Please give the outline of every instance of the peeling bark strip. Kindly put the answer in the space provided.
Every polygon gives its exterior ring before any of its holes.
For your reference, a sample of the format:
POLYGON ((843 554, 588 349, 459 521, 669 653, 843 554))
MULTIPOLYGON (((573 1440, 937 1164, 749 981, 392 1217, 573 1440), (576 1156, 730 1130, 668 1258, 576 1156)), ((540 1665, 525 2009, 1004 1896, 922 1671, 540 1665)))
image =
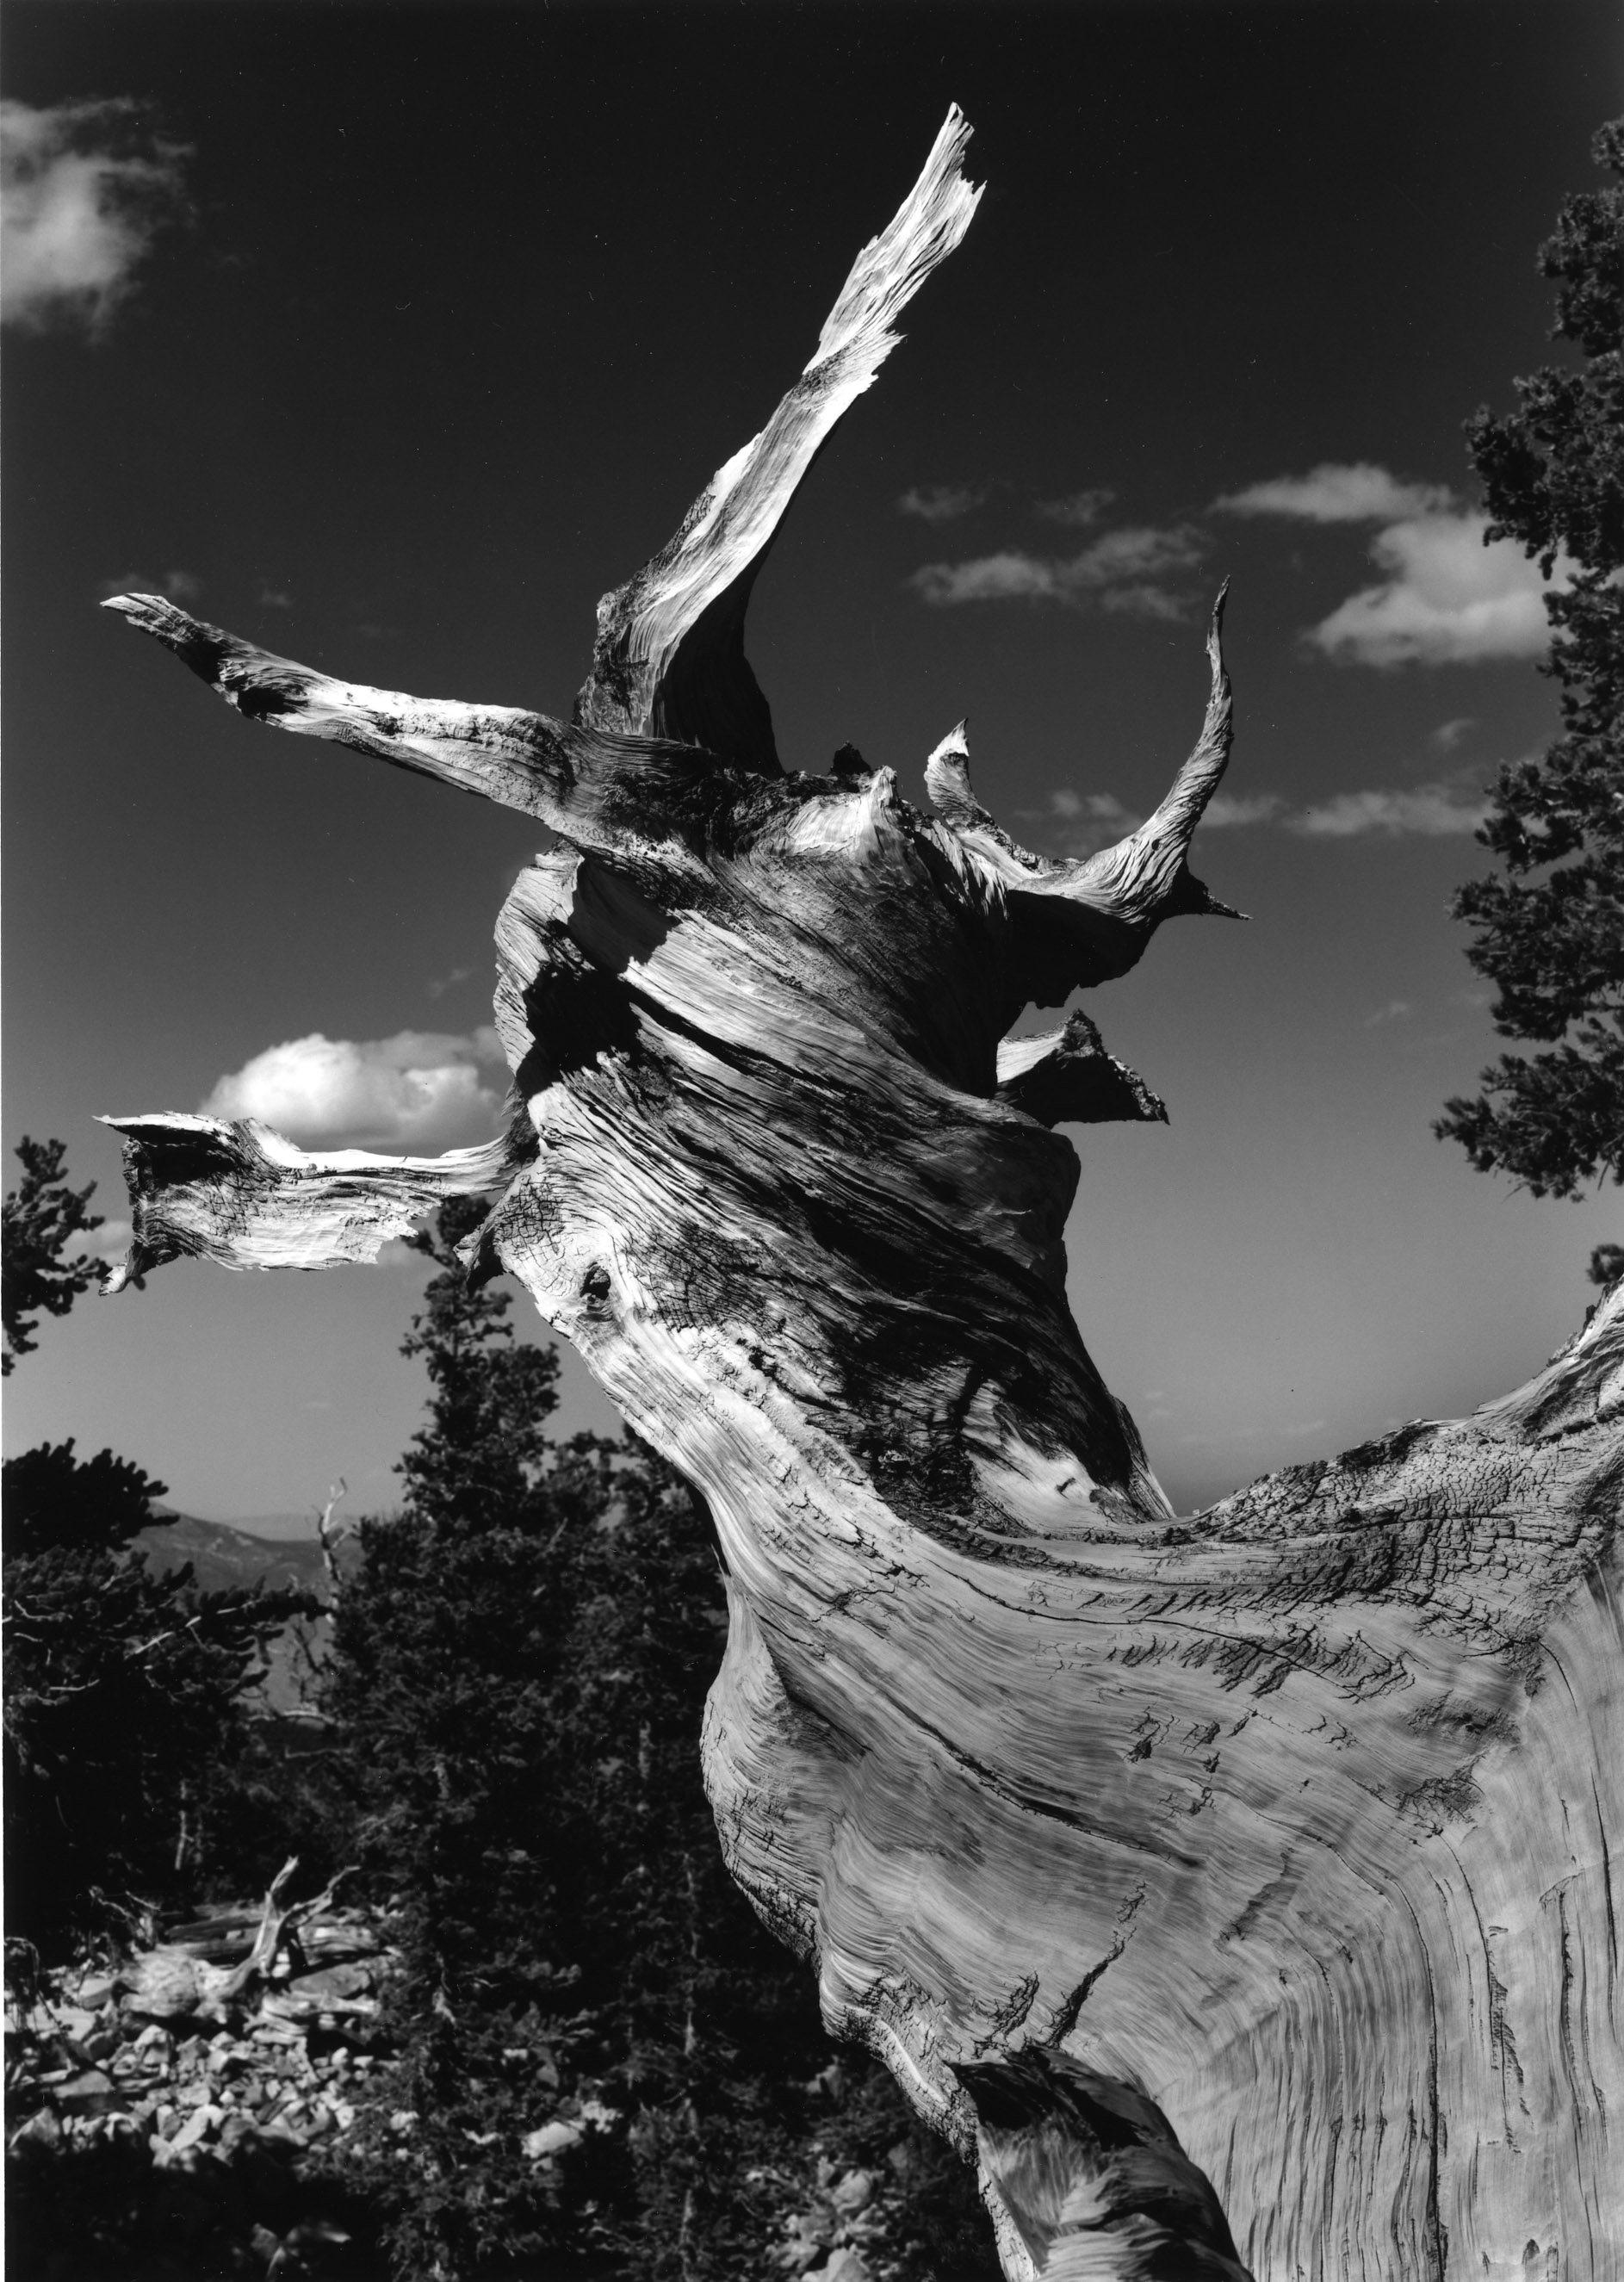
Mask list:
POLYGON ((708 1498, 727 1565, 731 1638, 705 1722, 706 1774, 729 1865, 763 1915, 816 1964, 829 2026, 884 2054, 921 2109, 978 2161, 1008 2275, 1585 2278, 1624 2272, 1617 1876, 1624 1677, 1616 1540, 1624 1462, 1624 1292, 1528 1389, 1462 1422, 1422 1422, 1329 1463, 1289 1469, 1180 1524, 1084 1347, 1065 1301, 1062 1233, 1078 1166, 1054 1122, 1165 1114, 1081 1015, 1041 1040, 1009 1037, 1022 1013, 1125 973, 1165 918, 1224 910, 1188 870, 1189 841, 1229 757, 1230 698, 1214 611, 1206 723, 1165 802, 1116 847, 1069 864, 1023 851, 975 800, 961 726, 929 758, 926 810, 846 747, 827 777, 783 773, 741 637, 750 581, 812 454, 894 345, 893 318, 968 226, 978 197, 959 171, 969 129, 955 110, 897 218, 860 255, 809 366, 758 437, 718 472, 669 546, 601 606, 593 670, 570 721, 361 689, 269 656, 149 596, 114 603, 252 718, 352 745, 538 815, 561 841, 521 876, 499 920, 497 1014, 520 1102, 507 1145, 428 1162, 307 1156, 264 1129, 192 1117, 125 1119, 140 1269, 186 1251, 242 1268, 351 1260, 451 1191, 492 1196, 472 1264, 517 1274, 628 1417, 708 1498))

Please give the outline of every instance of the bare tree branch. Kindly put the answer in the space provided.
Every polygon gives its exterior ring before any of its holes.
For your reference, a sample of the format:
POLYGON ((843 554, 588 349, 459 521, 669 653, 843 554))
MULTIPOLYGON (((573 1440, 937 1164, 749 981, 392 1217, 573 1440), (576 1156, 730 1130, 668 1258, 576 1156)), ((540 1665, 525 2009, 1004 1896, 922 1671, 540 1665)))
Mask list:
POLYGON ((510 1181, 517 1160, 511 1139, 450 1153, 439 1159, 386 1158, 355 1150, 309 1154, 253 1119, 226 1122, 198 1114, 102 1118, 125 1137, 125 1171, 132 1206, 133 1232, 130 1251, 108 1278, 105 1290, 114 1293, 163 1263, 182 1256, 200 1257, 235 1269, 310 1269, 373 1261, 389 1238, 406 1235, 451 1195, 495 1194, 510 1181))
POLYGON ((338 679, 271 653, 191 616, 160 596, 132 594, 110 597, 103 605, 159 641, 244 717, 287 732, 334 741, 552 823, 570 790, 570 772, 558 725, 523 710, 421 698, 338 679))
POLYGON ((752 584, 793 495, 838 421, 872 382, 900 337, 890 327, 929 274, 960 242, 982 195, 960 171, 971 131, 956 105, 950 111, 918 182, 888 228, 861 251, 820 337, 813 357, 761 432, 719 468, 669 543, 629 582, 601 601, 592 673, 577 700, 577 721, 612 731, 656 734, 701 745, 736 765, 776 776, 779 768, 767 705, 742 655, 742 624, 752 584))

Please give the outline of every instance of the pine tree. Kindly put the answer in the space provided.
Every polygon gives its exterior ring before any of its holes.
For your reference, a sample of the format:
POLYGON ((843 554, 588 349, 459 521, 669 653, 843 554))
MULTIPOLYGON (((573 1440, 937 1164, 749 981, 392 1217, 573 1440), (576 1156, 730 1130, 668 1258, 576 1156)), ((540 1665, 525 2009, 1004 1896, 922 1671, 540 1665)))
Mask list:
POLYGON ((17 1189, 5 1194, 3 1206, 4 1262, 0 1287, 5 1347, 0 1356, 0 1375, 11 1375, 17 1358, 35 1349, 35 1332, 41 1312, 61 1316, 100 1277, 100 1265, 89 1254, 63 1257, 73 1239, 102 1225, 102 1217, 87 1209, 96 1184, 75 1191, 62 1171, 66 1145, 58 1138, 37 1144, 26 1135, 17 1147, 24 1175, 17 1189))
MULTIPOLYGON (((703 2016, 726 1980, 762 1994, 742 1965, 765 1966, 781 2001, 753 2008, 750 2034, 773 2038, 787 2010, 809 2026, 794 1964, 763 1935, 724 1877, 697 1773, 698 1718, 721 1645, 720 1585, 704 1519, 674 1475, 644 1449, 589 1437, 550 1443, 557 1356, 513 1341, 508 1292, 467 1280, 454 1249, 478 1215, 454 1204, 417 1243, 437 1268, 402 1350, 429 1372, 429 1417, 402 1460, 403 1510, 361 1526, 361 1562, 340 1598, 327 1700, 360 1811, 364 1859, 395 1904, 404 1964, 392 2001, 401 2054, 372 2118, 366 2179, 388 2210, 387 2240, 403 2275, 465 2275, 506 2258, 615 2251, 623 2272, 654 2237, 637 2178, 672 2107, 682 2138, 698 2129, 695 2095, 717 2066, 703 2016), (558 2158, 526 2154, 525 2139, 551 2123, 561 2126, 558 2158), (728 1971, 710 1954, 719 1906, 728 1971)), ((828 2059, 812 2009, 811 2068, 828 2059)))
MULTIPOLYGON (((703 1696, 720 1660, 726 1619, 718 1556, 705 1512, 671 1469, 633 1440, 548 1441, 557 1358, 513 1342, 506 1292, 470 1285, 455 1254, 478 1214, 456 1204, 418 1244, 437 1268, 404 1348, 429 1370, 429 1418, 402 1461, 403 1511, 361 1525, 361 1560, 340 1595, 327 1697, 376 1894, 393 1899, 404 1955, 390 2020, 401 2053, 363 2123, 356 2176, 386 2216, 385 2238, 403 2277, 468 2277, 544 2256, 561 2275, 583 2260, 626 2282, 726 2282, 758 2270, 799 2178, 837 2143, 848 2162, 909 2148, 911 2236, 984 2237, 967 2173, 912 2126, 889 2076, 859 2060, 835 2071, 807 1970, 765 1931, 726 1874, 698 1772, 703 1696)), ((897 2277, 982 2271, 949 2254, 898 2254, 897 2277)))
POLYGON ((125 1937, 160 1909, 190 1900, 215 1862, 211 1810, 252 1742, 244 1701, 261 1673, 268 1643, 291 1617, 313 1612, 315 1604, 301 1592, 197 1592, 190 1570, 155 1576, 134 1543, 165 1486, 108 1451, 81 1462, 71 1441, 34 1448, 4 1465, 6 1539, 3 1593, 8 1643, 4 1709, 9 1960, 20 1968, 63 1961, 89 1939, 125 1937))
MULTIPOLYGON (((165 1906, 190 1899, 221 1859, 231 1787, 254 1742, 245 1704, 260 1675, 268 1642, 291 1617, 314 1613, 315 1603, 301 1592, 198 1593, 190 1568, 154 1576, 136 1543, 166 1486, 109 1450, 81 1461, 72 1440, 28 1449, 3 1466, 6 1546, 0 1587, 7 1639, 4 1695, 7 1975, 26 1977, 97 1939, 120 1939, 165 1906)), ((74 1238, 101 1224, 86 1208, 94 1186, 73 1190, 64 1171, 65 1145, 22 1140, 23 1180, 4 1200, 6 1371, 33 1349, 39 1314, 63 1316, 98 1277, 89 1256, 64 1257, 74 1238)))
MULTIPOLYGON (((1467 958, 1496 988, 1493 1015, 1501 1035, 1546 1047, 1529 1057, 1504 1055, 1482 1073, 1480 1095, 1450 1099, 1434 1130, 1462 1144, 1476 1168, 1507 1172, 1537 1195, 1574 1197, 1588 1180, 1624 1181, 1624 119, 1597 133, 1593 155, 1615 181, 1568 199, 1538 260, 1558 287, 1553 338, 1573 344, 1581 360, 1517 381, 1520 408, 1507 417, 1480 409, 1466 430, 1492 519, 1487 539, 1516 538, 1549 578, 1561 559, 1572 566, 1571 583, 1550 591, 1545 603, 1556 633, 1545 670, 1559 685, 1562 731, 1543 758, 1504 766, 1480 841, 1500 858, 1504 873, 1465 884, 1452 908, 1474 931, 1467 958)), ((1597 1281, 1617 1270, 1616 1247, 1601 1246, 1592 1262, 1597 1281)))

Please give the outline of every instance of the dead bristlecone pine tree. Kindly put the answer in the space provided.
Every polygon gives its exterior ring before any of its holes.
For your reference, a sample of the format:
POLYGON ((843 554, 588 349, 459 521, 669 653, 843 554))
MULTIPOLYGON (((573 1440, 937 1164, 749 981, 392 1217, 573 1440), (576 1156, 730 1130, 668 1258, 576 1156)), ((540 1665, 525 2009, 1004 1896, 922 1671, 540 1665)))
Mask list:
POLYGON ((374 690, 269 655, 150 595, 110 603, 256 723, 346 744, 534 816, 557 841, 521 875, 499 918, 496 1012, 518 1104, 503 1141, 429 1160, 302 1152, 261 1125, 191 1115, 122 1116, 136 1228, 125 1279, 184 1254, 246 1269, 365 1260, 452 1194, 489 1198, 469 1272, 517 1276, 633 1425, 703 1493, 725 1560, 732 1625, 702 1744, 725 1856, 757 1910, 816 1970, 829 2030, 883 2056, 918 2108, 977 2162, 1007 2277, 1602 2278, 1624 2274, 1624 2076, 1617 2028, 1624 1747, 1618 1576, 1623 1293, 1529 1386, 1464 1420, 1418 1422, 1333 1460, 1286 1469, 1188 1521, 1177 1518, 1068 1312, 1062 1236, 1078 1163, 1059 1125, 1161 1118, 1162 1106, 1079 1014, 1040 1037, 1009 1036, 1022 1013, 1123 974, 1165 919, 1223 912, 1186 858, 1230 750, 1231 701, 1214 611, 1206 721, 1162 804, 1120 843, 1077 862, 1024 851, 977 801, 960 727, 925 760, 922 806, 847 747, 826 776, 785 773, 741 637, 751 584, 797 484, 895 345, 897 315, 970 226, 979 195, 960 171, 969 128, 954 110, 897 217, 859 256, 804 372, 644 568, 600 603, 593 666, 569 718, 374 690))

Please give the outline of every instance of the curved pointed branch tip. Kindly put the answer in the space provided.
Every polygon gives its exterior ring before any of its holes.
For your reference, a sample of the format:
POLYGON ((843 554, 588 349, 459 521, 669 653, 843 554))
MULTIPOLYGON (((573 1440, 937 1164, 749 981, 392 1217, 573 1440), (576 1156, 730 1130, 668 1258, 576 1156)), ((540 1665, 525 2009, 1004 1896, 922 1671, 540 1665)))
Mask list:
POLYGON ((1169 917, 1174 912, 1244 917, 1219 902, 1189 875, 1185 858, 1196 828, 1227 767, 1232 738, 1232 699, 1222 648, 1222 624, 1229 587, 1225 579, 1214 602, 1205 643, 1212 678, 1200 738, 1157 809, 1133 833, 1087 859, 1076 875, 1095 889, 1104 888, 1116 903, 1131 905, 1146 918, 1169 917))
POLYGON ((935 747, 926 760, 924 772, 926 789, 933 805, 945 816, 956 810, 976 805, 968 770, 967 718, 960 720, 935 747))

